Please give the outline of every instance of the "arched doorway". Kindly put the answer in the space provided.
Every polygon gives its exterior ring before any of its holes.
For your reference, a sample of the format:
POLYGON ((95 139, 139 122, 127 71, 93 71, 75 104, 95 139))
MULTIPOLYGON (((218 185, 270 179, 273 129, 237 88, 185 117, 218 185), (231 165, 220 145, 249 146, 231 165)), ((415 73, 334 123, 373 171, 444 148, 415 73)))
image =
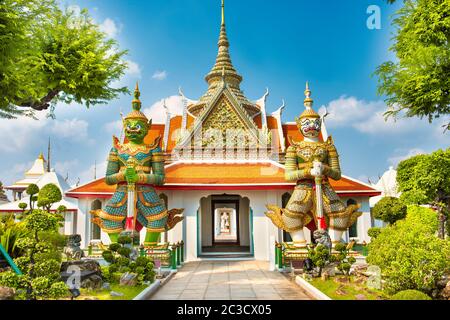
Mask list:
MULTIPOLYGON (((101 238, 101 230, 99 226, 98 225, 91 222, 91 226, 90 239, 93 240, 100 240, 101 238)), ((102 209, 102 203, 100 200, 96 199, 91 204, 91 210, 98 210, 102 209)))
POLYGON ((201 198, 198 213, 198 256, 206 256, 210 257, 215 256, 219 257, 232 256, 251 256, 252 227, 250 210, 250 202, 248 198, 244 198, 238 195, 225 195, 212 195, 207 197, 201 198))

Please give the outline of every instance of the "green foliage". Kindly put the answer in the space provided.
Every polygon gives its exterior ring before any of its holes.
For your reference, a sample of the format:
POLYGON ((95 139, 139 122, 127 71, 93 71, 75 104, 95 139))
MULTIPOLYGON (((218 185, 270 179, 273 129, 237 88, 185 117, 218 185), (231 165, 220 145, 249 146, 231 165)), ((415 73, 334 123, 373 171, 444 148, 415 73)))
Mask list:
POLYGON ((332 260, 333 262, 337 262, 337 269, 344 273, 348 278, 352 264, 353 265, 356 261, 355 257, 349 256, 348 257, 349 251, 347 248, 347 244, 341 243, 337 243, 335 246, 334 250, 338 253, 334 255, 332 260))
POLYGON ((21 210, 25 210, 27 208, 28 204, 23 202, 20 202, 18 205, 18 206, 21 210))
POLYGON ((399 163, 397 170, 397 181, 399 190, 402 194, 401 199, 408 204, 431 204, 442 201, 450 195, 450 148, 443 150, 439 150, 429 155, 418 155, 405 160, 399 163))
POLYGON ((4 219, 0 220, 0 242, 5 249, 12 258, 18 257, 21 253, 21 249, 17 245, 17 241, 20 239, 28 236, 29 232, 23 223, 19 222, 20 223, 16 223, 13 216, 9 216, 4 219))
POLYGON ((62 195, 61 191, 58 186, 52 183, 50 183, 42 187, 38 194, 38 205, 39 207, 43 207, 49 212, 52 205, 53 204, 58 202, 62 200, 62 195))
MULTIPOLYGON (((137 257, 134 262, 130 258, 131 249, 119 243, 113 243, 108 247, 111 249, 103 252, 103 257, 110 265, 107 267, 102 268, 103 277, 111 283, 119 283, 121 276, 126 272, 132 272, 137 274, 137 285, 141 285, 145 281, 153 282, 155 278, 155 272, 153 271, 154 265, 152 261, 147 257, 137 257)), ((121 241, 127 243, 131 238, 125 236, 121 241)))
POLYGON ((131 249, 126 247, 122 247, 118 249, 117 252, 118 253, 122 256, 129 258, 129 257, 131 253, 131 249))
POLYGON ((112 243, 109 245, 109 249, 114 252, 117 252, 119 248, 120 249, 122 247, 121 244, 117 243, 112 243))
POLYGON ((373 228, 369 228, 367 234, 368 232, 369 237, 372 237, 370 238, 375 239, 380 233, 382 229, 383 228, 375 227, 371 227, 373 228))
POLYGON ((132 242, 132 241, 131 237, 127 236, 119 236, 118 241, 118 243, 123 245, 126 244, 131 244, 132 242))
POLYGON ((391 300, 432 300, 429 296, 422 292, 415 290, 405 290, 397 293, 391 297, 391 300))
POLYGON ((429 155, 421 155, 410 158, 401 162, 398 167, 397 172, 397 181, 399 189, 402 193, 401 200, 408 204, 428 204, 438 209, 439 214, 437 217, 440 222, 438 233, 440 237, 444 239, 445 229, 445 222, 448 218, 449 212, 450 186, 450 147, 449 149, 436 151, 429 155))
MULTIPOLYGON (((404 0, 404 5, 396 14, 393 25, 397 31, 394 40, 394 45, 389 49, 396 54, 397 62, 386 62, 379 66, 376 72, 379 78, 379 84, 378 89, 379 93, 387 97, 386 101, 390 109, 385 116, 394 116, 401 113, 408 117, 418 116, 428 118, 430 122, 439 117, 450 113, 450 53, 450 6, 448 1, 438 0, 404 0)), ((445 128, 450 129, 450 123, 446 123, 445 128)))
POLYGON ((383 277, 386 281, 386 290, 392 294, 400 291, 409 289, 418 290, 427 293, 431 292, 436 286, 436 282, 440 279, 442 275, 449 271, 450 245, 449 241, 437 238, 435 235, 437 228, 436 212, 427 208, 419 207, 409 207, 406 219, 382 229, 380 233, 369 245, 369 253, 367 258, 367 262, 373 265, 377 265, 381 268, 383 277))
POLYGON ((45 211, 41 210, 34 210, 25 220, 26 226, 29 230, 34 232, 49 231, 57 231, 58 225, 58 219, 54 216, 45 211))
POLYGON ((393 197, 383 197, 373 208, 373 214, 374 218, 381 220, 387 223, 392 224, 399 220, 404 219, 406 216, 407 210, 407 206, 401 201, 397 198, 393 197))
POLYGON ((0 31, 0 87, 0 117, 14 117, 23 113, 20 107, 30 107, 34 110, 43 110, 59 101, 69 103, 74 102, 84 104, 88 107, 95 104, 104 103, 116 97, 121 93, 127 92, 127 88, 113 88, 112 83, 120 78, 128 67, 123 57, 127 52, 118 50, 116 41, 107 37, 94 22, 85 9, 78 13, 73 10, 61 10, 56 0, 2 0, 0 4, 0 20, 2 27, 0 31))
POLYGON ((26 193, 31 196, 35 195, 39 193, 39 187, 35 184, 30 184, 26 189, 26 193))
POLYGON ((112 252, 108 250, 106 250, 102 252, 102 256, 105 260, 107 262, 113 264, 115 262, 115 258, 112 252))
POLYGON ((329 248, 321 244, 312 247, 308 247, 308 258, 312 260, 313 264, 319 269, 319 277, 321 276, 322 270, 326 265, 326 264, 330 262, 330 257, 331 257, 329 248))
POLYGON ((23 275, 14 277, 8 275, 0 277, 0 283, 8 283, 17 291, 22 291, 27 293, 24 295, 19 295, 20 298, 29 299, 41 299, 56 298, 68 295, 68 289, 64 283, 60 282, 61 246, 65 244, 65 237, 61 235, 57 235, 58 217, 42 210, 33 210, 21 224, 25 226, 28 230, 28 234, 16 240, 16 245, 21 251, 21 255, 14 260, 23 273, 23 275))

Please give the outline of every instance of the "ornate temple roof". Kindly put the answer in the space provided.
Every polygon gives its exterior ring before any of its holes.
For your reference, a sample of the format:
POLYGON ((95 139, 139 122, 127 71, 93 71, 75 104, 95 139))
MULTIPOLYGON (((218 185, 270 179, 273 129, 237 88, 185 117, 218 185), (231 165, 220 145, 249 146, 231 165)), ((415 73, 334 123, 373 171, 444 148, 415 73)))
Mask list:
POLYGON ((41 152, 38 158, 34 162, 32 166, 29 170, 25 172, 25 178, 14 183, 13 185, 4 187, 5 189, 10 190, 22 191, 26 189, 30 184, 36 184, 39 179, 47 172, 46 167, 46 160, 41 152))
MULTIPOLYGON (((35 181, 34 183, 40 188, 47 184, 52 183, 58 186, 62 193, 63 194, 70 189, 70 188, 66 181, 58 174, 53 171, 51 172, 46 172, 35 181)), ((22 211, 18 206, 20 202, 29 203, 29 197, 26 193, 25 196, 19 200, 0 205, 0 212, 20 212, 22 211)), ((53 212, 57 211, 57 208, 61 205, 66 206, 68 212, 75 212, 79 209, 77 205, 73 199, 67 199, 64 195, 62 200, 52 205, 51 210, 53 212)))
MULTIPOLYGON (((193 162, 179 161, 166 166, 166 181, 165 185, 156 187, 159 191, 166 190, 274 190, 280 189, 291 190, 296 184, 285 180, 284 166, 272 161, 250 162, 193 162)), ((343 176, 340 181, 330 180, 331 184, 340 196, 375 196, 381 193, 370 186, 349 177, 343 176)), ((104 178, 101 178, 90 182, 86 184, 70 190, 66 194, 66 196, 75 198, 92 197, 103 197, 108 198, 112 196, 116 187, 107 185, 104 178)))
POLYGON ((210 72, 206 75, 205 79, 208 84, 207 92, 201 97, 199 101, 188 106, 188 110, 194 117, 198 117, 209 103, 211 103, 216 93, 219 89, 222 81, 226 84, 241 105, 252 118, 255 115, 260 111, 258 106, 247 99, 239 87, 243 79, 241 75, 239 75, 232 63, 229 48, 230 45, 226 31, 225 20, 224 1, 222 0, 222 19, 219 36, 218 45, 218 52, 215 63, 210 72))

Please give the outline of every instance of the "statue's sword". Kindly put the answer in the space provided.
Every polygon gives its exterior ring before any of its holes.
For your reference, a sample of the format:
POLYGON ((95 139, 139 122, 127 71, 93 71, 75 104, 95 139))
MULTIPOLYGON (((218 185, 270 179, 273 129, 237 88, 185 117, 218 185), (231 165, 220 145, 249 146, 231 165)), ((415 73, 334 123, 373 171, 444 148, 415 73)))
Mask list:
POLYGON ((316 214, 318 221, 318 229, 321 230, 325 230, 326 228, 326 224, 323 212, 323 204, 322 183, 322 178, 323 177, 319 176, 315 178, 315 183, 316 203, 316 214))
MULTIPOLYGON (((131 231, 135 230, 134 221, 135 213, 136 209, 135 205, 136 193, 135 183, 128 183, 127 188, 128 195, 127 202, 127 212, 126 225, 125 227, 126 231, 131 231)), ((127 168, 134 168, 135 166, 135 160, 131 155, 127 161, 127 168)))

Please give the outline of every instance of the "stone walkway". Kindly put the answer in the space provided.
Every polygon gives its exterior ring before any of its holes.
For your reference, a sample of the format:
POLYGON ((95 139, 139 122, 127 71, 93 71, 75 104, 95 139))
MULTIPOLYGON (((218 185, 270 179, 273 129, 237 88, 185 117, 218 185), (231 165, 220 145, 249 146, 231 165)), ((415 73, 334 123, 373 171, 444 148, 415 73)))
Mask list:
POLYGON ((283 275, 277 272, 268 271, 268 262, 258 261, 203 261, 186 263, 171 280, 152 296, 152 300, 268 300, 309 300, 311 299, 300 287, 283 275))

